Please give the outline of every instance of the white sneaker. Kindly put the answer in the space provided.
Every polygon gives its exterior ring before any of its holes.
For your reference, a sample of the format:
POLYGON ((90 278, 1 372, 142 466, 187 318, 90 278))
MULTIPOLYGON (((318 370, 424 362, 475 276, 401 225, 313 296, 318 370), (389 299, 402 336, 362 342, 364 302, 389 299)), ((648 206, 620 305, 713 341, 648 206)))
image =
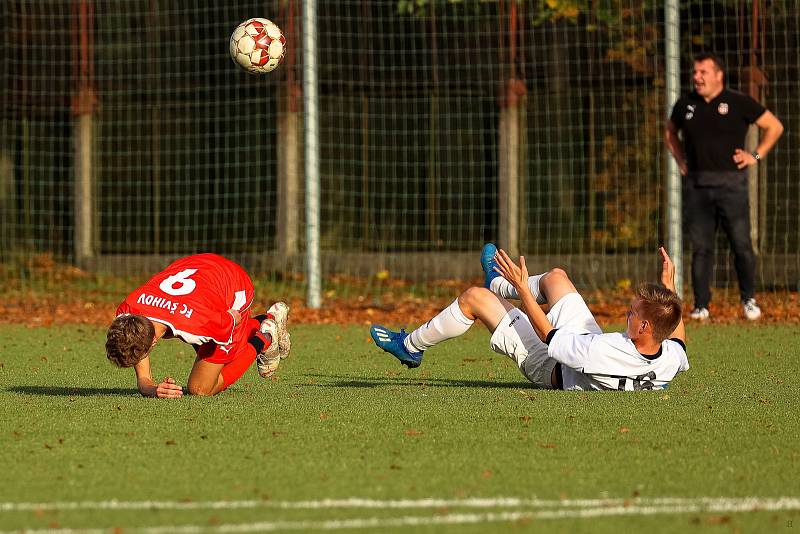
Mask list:
POLYGON ((278 352, 281 359, 288 357, 291 347, 291 339, 288 330, 288 317, 290 308, 285 302, 276 302, 267 310, 267 314, 274 318, 277 328, 277 336, 278 352))
POLYGON ((262 321, 260 328, 261 332, 270 336, 272 341, 269 347, 263 352, 257 355, 256 361, 259 375, 264 378, 269 378, 274 374, 280 364, 280 360, 288 356, 291 346, 291 342, 289 334, 286 328, 288 318, 289 306, 282 302, 274 303, 267 312, 273 318, 268 318, 262 321))
POLYGON ((268 378, 274 374, 278 367, 281 359, 279 352, 279 345, 276 340, 278 339, 278 330, 277 325, 274 319, 269 318, 262 321, 260 328, 261 332, 270 336, 271 342, 269 346, 262 352, 257 355, 256 362, 259 374, 263 378, 268 378))
POLYGON ((758 320, 761 315, 761 309, 756 303, 755 299, 751 298, 743 302, 743 308, 745 317, 749 320, 758 320))
POLYGON ((707 320, 710 316, 709 310, 704 307, 699 308, 697 307, 691 311, 689 315, 691 319, 696 320, 703 321, 707 320))

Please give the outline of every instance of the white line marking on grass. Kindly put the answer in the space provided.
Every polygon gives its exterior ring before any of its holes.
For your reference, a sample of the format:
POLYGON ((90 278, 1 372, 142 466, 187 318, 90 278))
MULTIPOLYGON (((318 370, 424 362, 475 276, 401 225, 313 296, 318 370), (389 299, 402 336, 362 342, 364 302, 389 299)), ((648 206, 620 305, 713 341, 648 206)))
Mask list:
POLYGON ((104 501, 0 502, 0 512, 91 510, 223 510, 262 508, 295 510, 308 509, 416 509, 439 508, 549 508, 563 509, 576 508, 582 509, 593 508, 665 506, 684 507, 701 507, 707 509, 738 507, 745 509, 756 509, 766 506, 780 506, 784 509, 800 509, 800 497, 779 497, 771 498, 749 497, 730 498, 726 497, 708 497, 686 498, 675 497, 614 499, 572 499, 556 500, 528 499, 512 497, 492 498, 440 499, 435 498, 391 500, 381 500, 357 498, 295 501, 247 500, 215 501, 130 501, 108 500, 104 501))
POLYGON ((112 500, 102 501, 54 502, 24 502, 16 503, 10 502, 0 503, 0 512, 42 510, 137 510, 142 509, 165 510, 228 509, 267 508, 276 509, 333 509, 337 508, 378 509, 436 508, 449 507, 490 508, 566 506, 571 501, 550 501, 533 499, 503 498, 437 499, 432 498, 413 500, 380 500, 357 498, 298 501, 245 500, 233 501, 125 501, 112 500))
MULTIPOLYGON (((318 520, 278 521, 220 525, 215 526, 201 525, 163 526, 140 528, 124 528, 126 532, 146 534, 193 534, 205 532, 221 533, 262 532, 289 530, 331 530, 465 524, 579 518, 710 512, 737 512, 791 510, 800 509, 800 499, 787 497, 769 499, 748 497, 740 499, 730 498, 696 498, 693 503, 688 499, 650 499, 662 504, 641 505, 637 503, 615 506, 566 508, 553 510, 503 512, 492 512, 476 514, 465 513, 447 514, 436 516, 406 516, 394 518, 358 518, 335 520, 318 520)), ((112 529, 58 529, 26 530, 26 534, 105 534, 112 529)), ((562 501, 541 501, 552 504, 562 501)))

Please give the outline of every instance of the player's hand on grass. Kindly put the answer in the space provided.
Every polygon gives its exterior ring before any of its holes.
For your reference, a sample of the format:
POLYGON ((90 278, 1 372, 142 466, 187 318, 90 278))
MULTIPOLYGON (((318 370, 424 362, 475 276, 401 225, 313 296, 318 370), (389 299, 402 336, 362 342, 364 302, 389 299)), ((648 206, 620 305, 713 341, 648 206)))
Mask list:
POLYGON ((168 376, 160 383, 156 386, 156 397, 161 398, 179 398, 183 396, 183 391, 181 386, 177 384, 173 378, 168 376))
POLYGON ((664 247, 660 247, 659 252, 662 258, 662 263, 661 282, 666 288, 674 292, 676 291, 675 284, 675 266, 664 247))
POLYGON ((528 280, 529 274, 525 262, 524 256, 519 256, 519 267, 503 249, 499 249, 495 259, 498 265, 494 270, 499 273, 515 287, 519 293, 525 290, 529 291, 528 280))

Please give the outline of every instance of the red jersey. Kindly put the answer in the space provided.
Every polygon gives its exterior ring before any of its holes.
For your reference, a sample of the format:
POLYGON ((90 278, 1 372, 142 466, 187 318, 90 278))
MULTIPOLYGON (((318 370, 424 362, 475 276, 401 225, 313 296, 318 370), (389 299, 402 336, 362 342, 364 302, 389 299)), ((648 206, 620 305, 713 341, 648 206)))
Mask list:
POLYGON ((169 327, 174 335, 191 344, 198 345, 209 342, 228 346, 234 339, 234 320, 228 309, 239 310, 245 320, 254 297, 254 289, 249 276, 239 265, 221 256, 213 254, 199 254, 182 258, 174 262, 128 296, 117 309, 118 316, 126 313, 140 315, 169 327))

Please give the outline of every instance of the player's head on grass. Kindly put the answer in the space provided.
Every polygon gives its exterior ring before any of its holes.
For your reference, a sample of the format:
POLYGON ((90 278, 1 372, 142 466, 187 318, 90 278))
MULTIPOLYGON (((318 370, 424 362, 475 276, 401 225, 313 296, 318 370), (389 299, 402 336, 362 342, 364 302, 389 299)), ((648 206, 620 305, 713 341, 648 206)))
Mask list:
POLYGON ((648 283, 642 283, 636 288, 635 296, 628 314, 628 324, 627 328, 629 337, 633 338, 638 335, 649 334, 656 343, 660 343, 669 337, 680 321, 682 312, 680 299, 674 292, 659 285, 648 283))
POLYGON ((153 345, 155 337, 155 331, 152 321, 140 315, 130 314, 124 314, 116 318, 111 324, 107 332, 106 351, 107 358, 118 367, 124 368, 133 367, 147 355, 153 345))

